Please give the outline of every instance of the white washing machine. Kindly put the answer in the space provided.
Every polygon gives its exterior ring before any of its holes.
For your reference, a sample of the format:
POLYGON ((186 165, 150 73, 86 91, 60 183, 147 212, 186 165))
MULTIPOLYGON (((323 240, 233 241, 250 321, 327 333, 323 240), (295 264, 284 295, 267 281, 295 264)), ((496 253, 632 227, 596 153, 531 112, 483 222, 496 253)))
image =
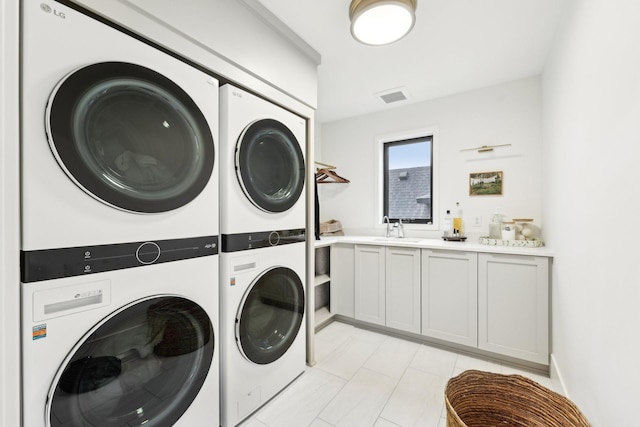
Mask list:
POLYGON ((220 322, 221 354, 220 358, 221 404, 220 408, 221 426, 228 427, 237 425, 282 390, 304 371, 306 362, 304 314, 305 302, 305 243, 298 242, 271 247, 220 254, 220 271, 221 275, 220 292, 220 322))
MULTIPOLYGON (((92 275, 22 283, 23 427, 61 427, 182 426, 187 427, 219 424, 219 358, 220 344, 218 330, 218 267, 218 256, 204 256, 140 268, 115 270, 92 275)), ((126 248, 118 245, 111 248, 111 255, 118 258, 126 248)))
POLYGON ((220 226, 223 251, 225 247, 225 236, 236 234, 245 234, 276 231, 280 234, 305 228, 305 198, 304 194, 305 176, 306 120, 278 106, 245 91, 227 84, 220 87, 220 181, 221 185, 220 226))
POLYGON ((22 250, 35 250, 103 244, 217 235, 218 223, 217 139, 218 135, 218 81, 187 63, 89 16, 52 0, 41 2, 23 2, 22 49, 22 250))

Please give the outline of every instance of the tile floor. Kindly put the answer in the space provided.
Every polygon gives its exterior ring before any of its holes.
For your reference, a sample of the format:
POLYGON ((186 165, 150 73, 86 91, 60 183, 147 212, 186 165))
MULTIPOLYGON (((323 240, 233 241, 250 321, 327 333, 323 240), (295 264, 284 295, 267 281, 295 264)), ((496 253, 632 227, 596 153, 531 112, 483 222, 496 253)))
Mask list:
POLYGON ((446 410, 444 406, 444 389, 448 379, 467 369, 477 369, 508 374, 517 373, 533 379, 546 387, 552 388, 551 379, 505 366, 446 351, 361 329, 344 323, 334 322, 316 334, 316 365, 310 368, 288 387, 241 425, 243 427, 396 427, 401 426, 446 427, 446 410))

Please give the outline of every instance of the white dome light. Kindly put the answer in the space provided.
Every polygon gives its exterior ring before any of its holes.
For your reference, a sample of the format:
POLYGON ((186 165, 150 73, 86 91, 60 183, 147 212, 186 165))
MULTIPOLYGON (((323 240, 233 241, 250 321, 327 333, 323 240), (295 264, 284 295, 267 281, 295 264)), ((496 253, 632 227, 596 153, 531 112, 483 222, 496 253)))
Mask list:
POLYGON ((415 11, 417 4, 417 0, 352 0, 350 8, 351 32, 355 39, 365 44, 372 45, 384 45, 397 41, 406 35, 413 28, 415 21, 415 11))

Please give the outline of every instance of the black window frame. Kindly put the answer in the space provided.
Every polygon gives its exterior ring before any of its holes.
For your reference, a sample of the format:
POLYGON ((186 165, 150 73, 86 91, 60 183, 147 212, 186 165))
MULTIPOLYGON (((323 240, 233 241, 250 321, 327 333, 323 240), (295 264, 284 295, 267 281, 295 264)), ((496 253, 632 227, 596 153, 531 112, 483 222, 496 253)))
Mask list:
POLYGON ((384 217, 388 218, 390 222, 394 223, 400 220, 405 224, 434 224, 433 209, 434 211, 433 202, 434 152, 434 136, 430 134, 417 137, 383 142, 383 206, 381 222, 384 223, 384 217), (418 143, 430 142, 430 160, 429 189, 431 201, 429 218, 398 218, 389 216, 389 149, 393 147, 418 143))

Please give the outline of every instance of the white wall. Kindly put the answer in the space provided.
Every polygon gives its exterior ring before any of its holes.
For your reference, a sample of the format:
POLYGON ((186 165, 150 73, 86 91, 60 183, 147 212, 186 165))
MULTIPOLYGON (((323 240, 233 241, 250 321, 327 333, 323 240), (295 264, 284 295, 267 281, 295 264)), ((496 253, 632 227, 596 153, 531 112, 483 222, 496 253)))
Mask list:
MULTIPOLYGON (((350 180, 350 184, 324 184, 319 186, 321 221, 338 218, 348 234, 379 234, 383 232, 379 217, 374 215, 376 208, 376 159, 378 148, 376 137, 402 131, 432 127, 438 130, 439 154, 436 165, 439 176, 439 209, 433 214, 441 220, 447 209, 454 210, 456 201, 461 203, 466 232, 471 237, 487 235, 489 221, 496 207, 509 218, 518 217, 533 218, 537 226, 543 226, 541 218, 541 81, 539 77, 532 77, 478 90, 353 118, 322 124, 317 160, 338 166, 337 173, 350 180), (504 171, 503 196, 469 196, 469 172, 504 171), (512 147, 498 148, 493 153, 461 152, 464 148, 511 143, 512 147), (482 227, 472 227, 474 216, 480 216, 482 227)), ((441 230, 425 231, 423 226, 408 227, 407 236, 441 237, 441 230)))
POLYGON ((317 104, 317 68, 320 58, 316 52, 288 29, 255 0, 189 0, 185 1, 165 0, 71 0, 89 9, 196 62, 222 76, 289 108, 306 117, 310 117, 317 104))
POLYGON ((638 276, 638 245, 635 233, 638 208, 640 140, 640 3, 632 0, 591 0, 574 2, 557 38, 543 75, 544 134, 544 157, 543 214, 548 242, 555 252, 553 271, 553 340, 552 344, 553 360, 568 393, 595 426, 620 426, 637 424, 633 412, 640 396, 640 364, 638 358, 640 347, 640 288, 638 276))
POLYGON ((18 90, 19 72, 18 64, 19 30, 18 20, 19 8, 19 0, 3 0, 0 4, 0 193, 0 426, 20 426, 20 348, 19 327, 20 323, 19 298, 20 294, 19 261, 19 120, 18 114, 19 96, 18 90))

